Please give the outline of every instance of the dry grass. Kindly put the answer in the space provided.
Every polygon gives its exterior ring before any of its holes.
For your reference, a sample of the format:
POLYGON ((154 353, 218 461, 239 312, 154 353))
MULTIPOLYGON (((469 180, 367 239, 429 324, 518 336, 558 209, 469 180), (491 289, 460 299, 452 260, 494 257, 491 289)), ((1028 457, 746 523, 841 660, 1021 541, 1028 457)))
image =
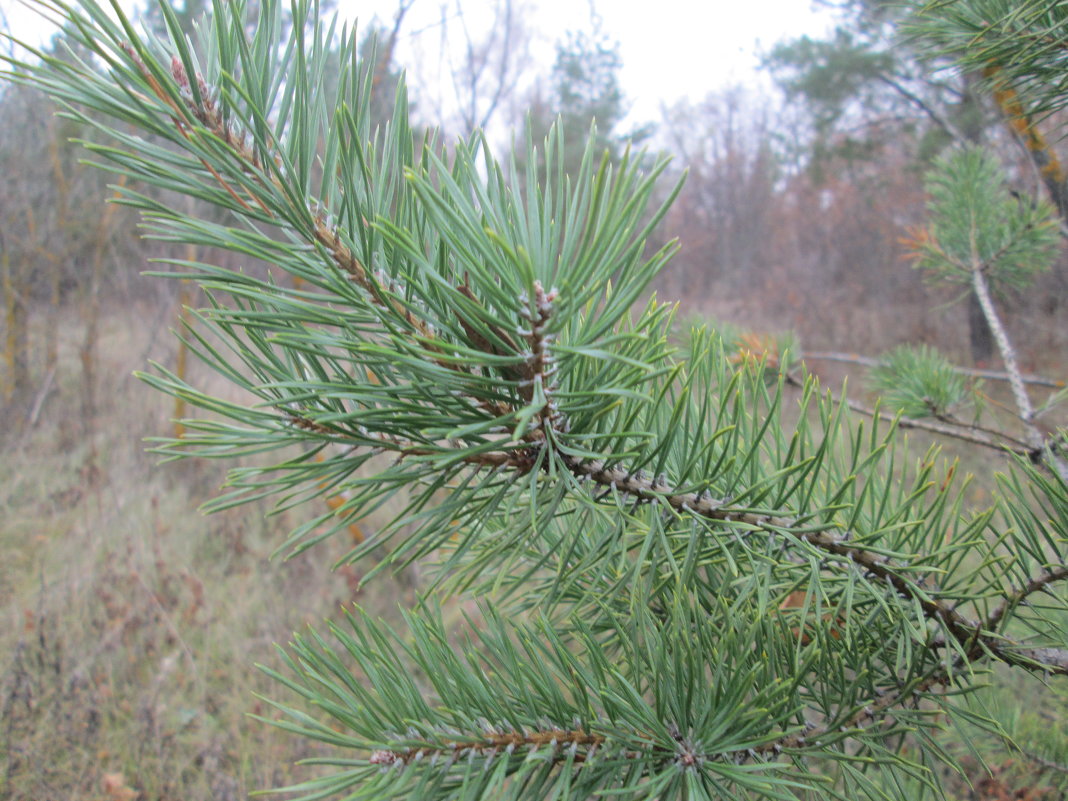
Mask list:
MULTIPOLYGON (((264 518, 264 507, 246 507, 207 517, 194 510, 222 482, 224 465, 213 463, 156 464, 158 458, 145 452, 142 437, 168 432, 172 403, 130 377, 131 371, 144 366, 146 321, 169 317, 166 309, 114 309, 100 345, 98 397, 107 405, 83 420, 75 325, 60 330, 61 350, 56 385, 35 426, 18 434, 8 427, 0 462, 0 797, 14 799, 178 800, 245 798, 252 791, 308 777, 307 770, 292 771, 293 761, 308 755, 301 741, 246 717, 247 712, 270 714, 252 693, 278 694, 269 681, 251 666, 257 662, 279 665, 272 646, 306 623, 320 621, 357 596, 355 573, 328 570, 345 542, 328 543, 288 563, 267 559, 293 520, 264 518)), ((358 600, 377 609, 392 609, 397 598, 387 578, 358 600)), ((166 335, 156 338, 155 355, 167 363, 173 343, 166 335)))

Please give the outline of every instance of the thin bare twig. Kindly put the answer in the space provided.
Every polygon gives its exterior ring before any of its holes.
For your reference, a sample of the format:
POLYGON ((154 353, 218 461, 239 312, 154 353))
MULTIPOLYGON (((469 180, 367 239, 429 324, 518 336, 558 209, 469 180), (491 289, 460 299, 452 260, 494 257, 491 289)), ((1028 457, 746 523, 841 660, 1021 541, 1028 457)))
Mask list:
POLYGON ((961 142, 967 141, 967 137, 944 115, 939 112, 915 93, 907 88, 899 81, 884 74, 877 74, 876 78, 887 85, 923 112, 949 135, 954 141, 961 142))
POLYGON ((1042 768, 1065 774, 1068 774, 1068 765, 1048 759, 1022 748, 1017 745, 1016 748, 1027 760, 1034 763, 1042 768))
MULTIPOLYGON (((899 428, 922 430, 989 448, 1001 452, 1008 452, 1027 457, 1032 455, 1033 449, 1028 445, 1007 435, 1000 434, 995 438, 985 431, 968 425, 905 417, 869 407, 847 397, 836 397, 832 395, 832 400, 837 403, 843 403, 853 411, 875 419, 896 423, 899 428)), ((803 381, 794 374, 787 373, 785 377, 787 384, 796 387, 803 387, 803 381)))
POLYGON ((1024 601, 1029 596, 1035 593, 1043 591, 1050 585, 1058 581, 1068 579, 1068 566, 1060 566, 1051 569, 1043 575, 1031 578, 1027 583, 1016 592, 1004 598, 1002 602, 986 619, 983 624, 983 628, 991 631, 995 631, 1006 614, 1024 601))
MULTIPOLYGON (((827 351, 805 351, 803 355, 803 360, 831 361, 856 364, 866 366, 874 367, 882 365, 883 361, 879 359, 851 353, 827 351)), ((963 375, 1005 382, 1010 380, 1008 373, 1001 371, 953 366, 954 371, 963 375)), ((1026 384, 1061 389, 1068 385, 1068 382, 1031 374, 1021 374, 1020 378, 1026 384)))
POLYGON ((27 418, 28 427, 33 427, 36 423, 44 403, 51 391, 56 372, 56 366, 52 364, 47 373, 40 389, 36 395, 27 418))

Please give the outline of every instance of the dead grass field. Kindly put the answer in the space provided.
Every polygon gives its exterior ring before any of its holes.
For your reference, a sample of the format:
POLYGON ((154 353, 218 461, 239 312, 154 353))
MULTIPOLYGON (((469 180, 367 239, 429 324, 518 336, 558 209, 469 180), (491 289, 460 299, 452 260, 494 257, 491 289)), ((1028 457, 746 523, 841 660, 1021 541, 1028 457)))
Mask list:
POLYGON ((387 577, 374 583, 374 594, 358 592, 355 570, 330 571, 346 542, 327 543, 290 562, 267 559, 294 521, 285 517, 266 519, 264 505, 207 516, 195 510, 221 485, 225 464, 194 461, 161 465, 141 440, 169 432, 174 402, 137 381, 130 372, 146 367, 146 342, 153 340, 148 356, 173 364, 175 342, 166 332, 168 311, 137 305, 111 310, 100 341, 96 414, 83 415, 77 324, 60 325, 57 377, 34 426, 14 426, 25 407, 7 410, 0 462, 0 797, 21 801, 78 799, 178 801, 244 799, 250 792, 309 777, 308 769, 293 772, 294 761, 309 755, 300 741, 246 716, 272 713, 253 694, 279 694, 253 664, 278 665, 273 643, 285 643, 292 631, 336 613, 340 604, 357 601, 375 611, 393 609, 399 599, 387 577))

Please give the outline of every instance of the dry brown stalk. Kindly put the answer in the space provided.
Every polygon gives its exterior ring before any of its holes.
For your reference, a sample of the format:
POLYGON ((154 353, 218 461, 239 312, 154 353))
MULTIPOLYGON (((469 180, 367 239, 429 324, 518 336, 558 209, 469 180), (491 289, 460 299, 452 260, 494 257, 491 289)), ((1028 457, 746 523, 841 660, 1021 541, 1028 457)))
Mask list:
POLYGON ((15 392, 26 381, 26 365, 21 353, 20 343, 25 324, 25 313, 21 296, 17 291, 13 275, 9 250, 0 231, 0 288, 4 291, 5 335, 3 353, 4 369, 3 401, 11 401, 15 392))

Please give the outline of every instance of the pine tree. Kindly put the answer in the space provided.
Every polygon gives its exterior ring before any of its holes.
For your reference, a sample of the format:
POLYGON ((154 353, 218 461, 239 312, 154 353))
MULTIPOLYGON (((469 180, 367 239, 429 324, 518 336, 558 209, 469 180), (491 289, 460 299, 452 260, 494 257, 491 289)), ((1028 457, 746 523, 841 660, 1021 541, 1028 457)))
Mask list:
MULTIPOLYGON (((1068 483, 1050 466, 1055 441, 1013 460, 989 509, 967 509, 953 467, 931 450, 914 463, 892 421, 856 422, 809 379, 792 389, 788 359, 733 358, 715 332, 674 328, 671 306, 642 298, 673 247, 647 254, 645 244, 667 204, 646 213, 664 164, 625 154, 614 165, 589 142, 577 167, 568 171, 561 128, 518 158, 526 174, 515 182, 478 134, 446 146, 431 134, 414 137, 401 84, 389 122, 372 126, 373 67, 361 65, 352 35, 320 20, 314 3, 295 2, 291 37, 284 39, 281 5, 264 0, 251 30, 241 1, 218 1, 195 49, 164 4, 169 37, 147 38, 93 0, 51 3, 97 60, 62 61, 40 52, 14 76, 44 88, 76 118, 108 127, 118 146, 88 145, 93 159, 128 179, 120 201, 141 210, 149 236, 261 258, 301 281, 299 288, 205 263, 178 263, 210 300, 184 335, 198 356, 241 392, 216 398, 159 367, 142 378, 207 413, 158 447, 165 455, 258 459, 234 469, 216 509, 273 494, 284 509, 345 488, 349 501, 297 528, 278 551, 298 553, 375 509, 396 509, 393 520, 353 549, 345 561, 376 560, 375 574, 419 560, 433 582, 399 631, 355 608, 320 632, 297 634, 270 672, 279 681, 281 726, 334 749, 314 762, 329 769, 292 790, 304 798, 514 799, 611 797, 645 799, 918 797, 937 788, 937 765, 954 759, 935 735, 947 725, 999 726, 969 700, 995 667, 1059 683, 1067 673, 1068 483), (228 214, 202 220, 136 188, 138 183, 209 202, 228 214), (445 630, 441 605, 456 597, 479 599, 463 636, 445 630), (341 64, 336 81, 323 80, 326 64, 341 64)), ((1017 270, 1038 263, 1047 241, 1013 229, 1017 270)))
POLYGON ((1068 221, 1068 178, 1052 144, 1042 133, 1039 123, 1068 104, 1068 78, 1063 42, 1068 29, 1068 13, 1062 5, 1035 0, 1008 2, 1004 0, 953 0, 949 2, 929 2, 918 5, 905 26, 920 47, 937 58, 952 57, 963 72, 977 76, 1034 165, 1049 196, 1063 220, 1068 221))
MULTIPOLYGON (((562 129, 562 169, 573 174, 578 168, 589 138, 597 155, 607 153, 613 163, 617 163, 625 150, 639 146, 652 135, 656 125, 647 122, 622 130, 622 125, 628 113, 628 100, 620 83, 620 71, 623 65, 619 44, 597 28, 591 33, 570 31, 556 43, 556 54, 551 72, 549 98, 543 98, 540 88, 534 92, 527 114, 527 136, 537 143, 543 141, 557 123, 562 129)), ((514 155, 519 168, 518 179, 523 180, 525 152, 521 147, 514 155)))

